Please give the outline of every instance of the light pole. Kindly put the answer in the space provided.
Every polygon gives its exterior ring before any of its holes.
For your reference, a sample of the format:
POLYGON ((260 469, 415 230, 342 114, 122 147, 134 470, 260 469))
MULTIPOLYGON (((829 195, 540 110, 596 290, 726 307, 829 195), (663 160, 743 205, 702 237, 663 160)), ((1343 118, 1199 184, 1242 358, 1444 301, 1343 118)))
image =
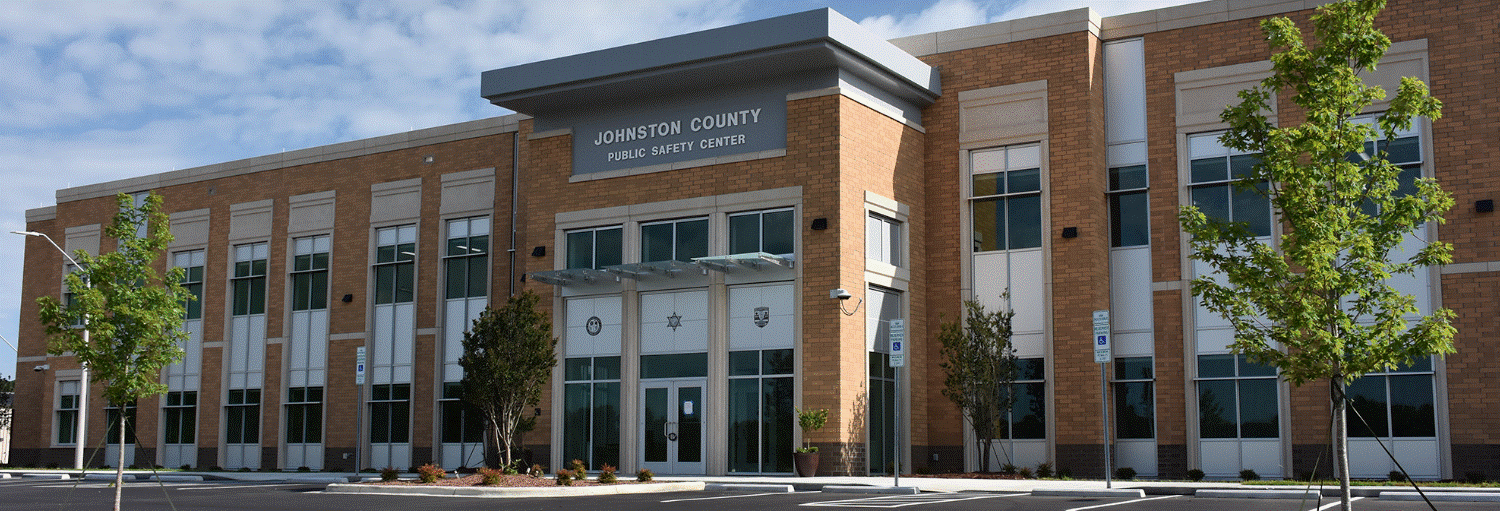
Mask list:
MULTIPOLYGON (((88 398, 91 381, 88 366, 80 361, 81 372, 80 376, 78 412, 75 433, 75 469, 84 470, 84 451, 86 435, 86 423, 88 407, 88 398)), ((83 268, 67 252, 55 243, 47 234, 33 231, 12 231, 12 233, 27 236, 41 237, 45 239, 53 246, 76 268, 83 268)), ((90 343, 87 314, 83 318, 83 342, 85 346, 90 343)), ((83 279, 86 288, 91 288, 91 280, 86 272, 83 279)))

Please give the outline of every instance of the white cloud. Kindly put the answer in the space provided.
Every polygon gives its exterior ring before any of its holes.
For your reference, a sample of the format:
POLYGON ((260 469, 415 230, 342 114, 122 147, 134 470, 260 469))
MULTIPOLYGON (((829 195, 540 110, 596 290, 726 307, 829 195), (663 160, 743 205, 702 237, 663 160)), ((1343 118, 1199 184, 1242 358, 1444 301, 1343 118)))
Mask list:
POLYGON ((858 22, 868 30, 887 39, 946 30, 1089 7, 1102 16, 1110 16, 1190 3, 1202 0, 1029 0, 1007 1, 941 0, 923 9, 911 14, 888 14, 864 18, 858 22))

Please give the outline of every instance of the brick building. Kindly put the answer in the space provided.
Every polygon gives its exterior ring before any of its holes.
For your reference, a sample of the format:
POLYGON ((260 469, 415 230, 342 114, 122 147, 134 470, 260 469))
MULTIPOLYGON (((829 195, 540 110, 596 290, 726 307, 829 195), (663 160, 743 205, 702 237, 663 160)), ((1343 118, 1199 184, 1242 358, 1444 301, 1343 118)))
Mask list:
MULTIPOLYGON (((90 400, 87 445, 97 451, 113 413, 135 414, 137 443, 124 446, 137 464, 340 470, 435 463, 450 467, 478 465, 480 430, 456 397, 461 330, 489 303, 528 288, 544 295, 559 341, 559 364, 525 442, 543 465, 574 459, 680 474, 791 473, 791 448, 805 440, 821 447, 823 474, 888 474, 899 457, 904 470, 969 471, 980 466, 978 447, 942 389, 936 331, 970 297, 998 307, 1008 291, 1023 372, 995 460, 1030 467, 1045 462, 1080 476, 1103 475, 1101 367, 1092 360, 1092 311, 1110 310, 1114 360, 1108 365, 1114 463, 1148 477, 1181 477, 1189 468, 1228 478, 1247 468, 1269 477, 1305 474, 1328 445, 1326 387, 1293 387, 1227 351, 1228 325, 1195 305, 1185 285, 1196 274, 1175 219, 1177 207, 1195 200, 1270 231, 1271 208, 1229 192, 1230 168, 1249 159, 1215 143, 1220 110, 1270 71, 1257 20, 1279 14, 1305 23, 1315 1, 1215 1, 1105 18, 1087 8, 882 42, 833 11, 814 11, 485 72, 483 98, 520 114, 64 190, 54 206, 29 211, 27 229, 47 233, 70 250, 109 251, 112 241, 100 236, 119 193, 164 195, 176 239, 164 263, 185 268, 200 300, 189 313, 187 358, 162 375, 172 392, 121 410, 90 400), (792 408, 830 408, 829 427, 802 438, 792 408), (904 369, 891 369, 893 330, 907 341, 904 369), (368 367, 365 384, 355 385, 354 364, 362 350, 368 367)), ((1383 477, 1394 468, 1374 441, 1383 439, 1414 478, 1500 477, 1500 445, 1485 390, 1500 309, 1483 295, 1500 281, 1496 217, 1485 207, 1500 187, 1495 140, 1496 14, 1485 1, 1396 0, 1376 23, 1395 42, 1371 84, 1417 75, 1447 104, 1441 121, 1423 120, 1397 140, 1402 165, 1440 181, 1458 200, 1446 223, 1422 234, 1455 245, 1455 263, 1398 283, 1426 309, 1455 309, 1458 353, 1363 379, 1353 388, 1366 410, 1386 417, 1350 440, 1355 477, 1383 477)), ((40 324, 22 323, 19 366, 49 365, 49 371, 18 371, 13 464, 70 464, 80 373, 70 357, 47 357, 40 324)), ((64 261, 43 239, 28 241, 21 317, 35 317, 37 296, 59 293, 64 261)), ((1283 98, 1281 121, 1299 115, 1283 98)))

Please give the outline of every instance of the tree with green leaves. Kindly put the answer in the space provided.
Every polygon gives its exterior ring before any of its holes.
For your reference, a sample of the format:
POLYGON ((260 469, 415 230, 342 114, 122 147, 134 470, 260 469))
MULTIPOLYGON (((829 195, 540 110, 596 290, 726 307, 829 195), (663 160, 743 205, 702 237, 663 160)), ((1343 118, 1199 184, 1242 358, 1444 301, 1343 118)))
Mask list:
POLYGON ((1262 195, 1269 201, 1282 225, 1271 242, 1250 232, 1246 225, 1208 217, 1196 206, 1183 207, 1178 219, 1190 239, 1190 258, 1209 264, 1213 273, 1196 277, 1190 288, 1208 309, 1228 319, 1236 333, 1231 349, 1257 363, 1272 365, 1294 386, 1316 381, 1329 381, 1334 424, 1334 455, 1343 488, 1342 506, 1350 509, 1345 387, 1357 377, 1453 350, 1453 312, 1442 308, 1422 317, 1414 298, 1391 286, 1392 277, 1419 275, 1425 268, 1451 262, 1451 244, 1413 238, 1425 225, 1440 223, 1454 202, 1433 179, 1420 178, 1387 161, 1390 145, 1420 117, 1438 119, 1442 105, 1417 78, 1405 77, 1383 112, 1364 122, 1359 118, 1372 103, 1386 98, 1382 88, 1365 84, 1359 74, 1375 69, 1391 41, 1373 26, 1384 0, 1359 0, 1325 5, 1312 17, 1314 42, 1308 42, 1288 18, 1267 19, 1260 24, 1273 49, 1273 73, 1257 86, 1239 93, 1240 103, 1226 109, 1221 118, 1231 126, 1219 141, 1230 149, 1261 154, 1259 163, 1236 185, 1240 191, 1262 195), (1305 119, 1299 124, 1276 127, 1267 117, 1280 93, 1287 93, 1305 119), (1403 243, 1424 245, 1403 258, 1403 243))
POLYGON ((540 296, 528 290, 512 297, 500 308, 487 308, 464 335, 463 350, 459 362, 465 372, 461 382, 463 399, 478 409, 484 417, 503 466, 510 466, 521 436, 534 423, 535 417, 526 413, 529 408, 539 403, 542 389, 546 385, 557 362, 555 354, 556 338, 552 335, 550 319, 546 313, 537 309, 540 296))
MULTIPOLYGON (((103 383, 103 397, 119 407, 168 391, 158 376, 162 368, 182 358, 186 333, 181 328, 185 315, 185 304, 192 296, 179 285, 182 269, 171 269, 165 277, 159 277, 152 265, 173 239, 168 227, 168 217, 162 210, 162 197, 152 194, 137 208, 129 195, 118 194, 119 211, 103 234, 117 241, 114 251, 92 256, 81 249, 72 256, 79 265, 64 280, 72 299, 65 302, 54 295, 38 298, 39 315, 49 337, 48 353, 55 356, 70 354, 90 371, 90 383, 103 383)), ((120 509, 124 453, 122 449, 117 463, 115 509, 120 509)), ((120 445, 125 445, 126 413, 119 414, 120 445)))
POLYGON ((977 300, 964 301, 965 315, 964 320, 942 323, 938 334, 943 360, 939 365, 945 372, 945 386, 942 392, 962 410, 980 444, 984 471, 990 471, 991 447, 995 438, 1002 431, 1015 400, 1011 387, 1017 376, 1017 358, 1011 343, 1013 310, 989 311, 977 300))
POLYGON ((14 380, 3 377, 0 377, 0 432, 8 432, 11 423, 13 402, 14 384, 14 380))

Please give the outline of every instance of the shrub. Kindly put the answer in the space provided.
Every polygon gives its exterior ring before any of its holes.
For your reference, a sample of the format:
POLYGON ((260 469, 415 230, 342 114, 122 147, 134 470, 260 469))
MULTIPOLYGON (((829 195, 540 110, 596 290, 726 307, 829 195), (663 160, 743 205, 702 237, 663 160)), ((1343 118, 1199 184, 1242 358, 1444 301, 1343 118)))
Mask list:
POLYGON ((1006 463, 1001 466, 1000 474, 1008 475, 1012 475, 1016 474, 1017 470, 1016 466, 1010 463, 1006 463))
POLYGON ((599 473, 597 479, 600 484, 613 484, 617 482, 616 472, 618 468, 606 463, 599 466, 599 473))
POLYGON ((311 471, 310 467, 306 466, 300 466, 297 468, 297 472, 311 472, 311 471))
POLYGON ((1034 477, 1032 470, 1028 467, 1020 467, 1017 472, 1020 477, 1026 479, 1030 479, 1034 477))
POLYGON ((574 459, 570 463, 569 467, 575 480, 582 481, 586 479, 587 475, 587 471, 586 466, 582 460, 578 459, 574 459))
POLYGON ((573 472, 567 469, 559 469, 556 474, 556 484, 560 486, 571 486, 573 482, 574 478, 573 472))
POLYGON ((529 475, 535 478, 541 478, 545 473, 545 469, 539 464, 533 464, 530 470, 529 475))
POLYGON ((921 466, 914 469, 914 473, 920 475, 927 475, 932 473, 931 468, 926 466, 921 466))
POLYGON ((50 469, 58 469, 59 467, 58 463, 47 463, 45 467, 45 468, 50 469))
POLYGON ((1392 482, 1402 482, 1406 480, 1405 475, 1401 471, 1393 470, 1388 473, 1388 480, 1392 482))
POLYGON ((181 466, 180 465, 179 470, 185 471, 189 471, 192 467, 188 464, 185 464, 181 466))
POLYGON ((519 472, 518 467, 520 467, 521 461, 518 459, 509 464, 505 464, 501 466, 499 470, 505 475, 517 475, 519 472))
POLYGON ((651 482, 654 478, 654 474, 651 470, 647 469, 640 469, 637 473, 636 477, 638 482, 651 482))
POLYGON ((1044 462, 1038 464, 1035 473, 1037 478, 1050 478, 1054 476, 1053 466, 1049 463, 1044 462))
POLYGON ((1470 483, 1478 484, 1486 481, 1486 477, 1484 472, 1476 471, 1465 472, 1465 479, 1470 483))
POLYGON ((495 486, 501 484, 503 474, 501 470, 484 467, 478 468, 478 473, 482 478, 482 484, 489 486, 495 486))
POLYGON ((238 472, 252 472, 252 469, 249 467, 242 467, 238 469, 238 472))
POLYGON ((1188 479, 1195 482, 1203 480, 1205 476, 1204 470, 1196 469, 1189 469, 1186 474, 1188 479))
POLYGON ((396 468, 387 466, 386 468, 380 470, 380 476, 382 481, 395 481, 399 476, 399 472, 396 468))
POLYGON ((1131 467, 1118 467, 1114 473, 1115 479, 1126 480, 1131 480, 1135 478, 1137 474, 1136 470, 1131 467))
POLYGON ((1059 468, 1057 474, 1057 478, 1067 480, 1072 478, 1071 470, 1067 468, 1059 468))
POLYGON ((1242 481, 1251 481, 1260 480, 1258 473, 1251 469, 1244 469, 1239 472, 1240 477, 1242 481))
POLYGON ((429 463, 417 468, 417 472, 419 476, 419 480, 423 483, 432 483, 442 478, 446 475, 446 470, 429 463))

